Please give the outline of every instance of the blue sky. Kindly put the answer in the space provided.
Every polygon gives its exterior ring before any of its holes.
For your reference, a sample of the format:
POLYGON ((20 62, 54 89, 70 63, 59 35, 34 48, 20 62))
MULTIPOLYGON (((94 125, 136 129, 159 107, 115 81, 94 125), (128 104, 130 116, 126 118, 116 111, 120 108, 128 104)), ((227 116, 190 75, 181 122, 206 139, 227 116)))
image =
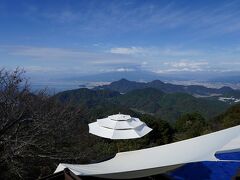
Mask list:
POLYGON ((189 0, 162 1, 158 0, 84 0, 57 0, 53 1, 45 0, 28 0, 24 1, 14 0, 0 0, 0 66, 10 69, 17 67, 23 67, 33 76, 60 76, 88 74, 117 71, 130 71, 143 70, 156 72, 161 74, 179 72, 219 72, 240 71, 240 1, 211 0, 207 1, 189 0))

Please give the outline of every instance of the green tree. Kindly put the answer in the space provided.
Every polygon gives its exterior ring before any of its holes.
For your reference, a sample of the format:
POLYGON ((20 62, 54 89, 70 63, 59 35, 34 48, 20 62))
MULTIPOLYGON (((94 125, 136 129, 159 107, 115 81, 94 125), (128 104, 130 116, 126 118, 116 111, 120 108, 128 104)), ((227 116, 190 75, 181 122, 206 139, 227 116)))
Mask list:
POLYGON ((227 128, 239 125, 240 123, 240 104, 236 104, 231 107, 224 113, 216 117, 210 121, 211 127, 214 130, 218 130, 227 128))
POLYGON ((174 133, 173 129, 168 122, 152 116, 148 115, 145 114, 140 117, 142 121, 144 121, 149 127, 153 129, 146 137, 147 139, 148 137, 149 145, 152 146, 166 144, 172 142, 174 133))
POLYGON ((180 136, 180 139, 192 138, 204 134, 204 133, 207 128, 207 124, 205 120, 202 116, 201 114, 197 113, 189 113, 183 115, 176 121, 175 126, 176 131, 178 134, 178 139, 180 136))

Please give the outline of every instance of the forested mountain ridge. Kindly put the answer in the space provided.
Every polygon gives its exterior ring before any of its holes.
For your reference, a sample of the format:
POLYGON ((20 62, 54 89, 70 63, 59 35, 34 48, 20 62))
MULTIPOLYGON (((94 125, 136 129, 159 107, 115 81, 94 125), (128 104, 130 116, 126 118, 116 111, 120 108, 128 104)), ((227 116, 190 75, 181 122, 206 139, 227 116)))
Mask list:
POLYGON ((73 104, 94 104, 92 105, 97 104, 112 98, 120 95, 120 93, 116 91, 106 90, 93 90, 85 88, 81 88, 81 89, 70 90, 61 92, 54 95, 54 98, 58 99, 60 102, 65 103, 71 102, 73 104))
POLYGON ((139 110, 150 113, 165 120, 169 122, 173 122, 177 119, 183 114, 196 112, 201 114, 204 118, 208 119, 214 117, 220 113, 225 111, 228 106, 228 104, 221 102, 217 100, 204 98, 196 98, 188 94, 184 93, 173 93, 167 94, 152 88, 145 89, 135 90, 118 97, 119 103, 130 108, 135 108, 139 110))
POLYGON ((59 93, 54 96, 56 98, 61 102, 73 102, 73 104, 84 105, 90 106, 94 108, 93 105, 96 105, 108 107, 110 109, 120 107, 128 108, 134 111, 144 113, 151 114, 161 118, 169 122, 173 122, 183 114, 197 112, 201 114, 206 118, 211 118, 225 111, 229 106, 227 103, 219 101, 214 99, 200 98, 196 98, 191 95, 184 93, 164 93, 164 92, 154 88, 144 88, 130 91, 124 94, 120 94, 115 91, 113 93, 109 90, 99 90, 81 89, 66 91, 59 93))

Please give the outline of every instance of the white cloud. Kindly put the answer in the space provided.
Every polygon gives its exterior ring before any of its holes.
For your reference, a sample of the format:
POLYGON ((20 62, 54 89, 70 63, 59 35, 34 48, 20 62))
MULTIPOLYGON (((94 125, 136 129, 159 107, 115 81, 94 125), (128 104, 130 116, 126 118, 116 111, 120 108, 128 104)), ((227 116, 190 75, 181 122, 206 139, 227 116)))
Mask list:
POLYGON ((166 67, 163 69, 157 70, 158 73, 177 72, 184 71, 196 72, 197 71, 204 71, 208 69, 209 69, 209 62, 205 61, 196 61, 182 60, 180 61, 170 62, 166 62, 162 64, 166 67))
POLYGON ((119 47, 111 48, 108 52, 115 54, 131 55, 147 57, 152 56, 150 57, 168 56, 195 56, 202 55, 203 53, 199 51, 195 50, 187 49, 189 50, 182 49, 170 48, 152 47, 147 47, 149 48, 143 47, 137 47, 134 46, 130 47, 119 47))
POLYGON ((168 65, 172 66, 170 67, 179 68, 188 68, 197 69, 203 67, 201 66, 205 66, 209 64, 208 62, 204 61, 197 62, 191 61, 180 61, 178 62, 167 62, 163 64, 168 65))
POLYGON ((145 48, 137 47, 132 46, 134 47, 120 47, 112 48, 110 49, 110 53, 117 54, 123 54, 128 55, 137 54, 141 54, 145 52, 147 50, 143 49, 145 48))
POLYGON ((185 72, 183 71, 187 72, 185 71, 193 72, 200 71, 195 69, 194 70, 190 68, 184 68, 180 69, 176 68, 171 68, 169 69, 161 69, 154 72, 159 73, 164 73, 179 72, 185 72))
POLYGON ((121 72, 128 72, 135 71, 135 69, 129 68, 119 68, 114 71, 121 72))
POLYGON ((113 68, 105 69, 101 69, 100 72, 105 72, 103 73, 110 72, 131 72, 139 70, 136 68, 137 69, 133 68, 119 67, 121 68, 113 68))

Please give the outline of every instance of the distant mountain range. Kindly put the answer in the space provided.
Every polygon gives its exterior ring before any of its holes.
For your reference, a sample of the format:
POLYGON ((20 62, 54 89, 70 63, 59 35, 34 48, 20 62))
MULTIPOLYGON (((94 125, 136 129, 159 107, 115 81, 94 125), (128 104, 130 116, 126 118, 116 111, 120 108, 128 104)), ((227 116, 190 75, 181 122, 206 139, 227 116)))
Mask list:
POLYGON ((219 89, 209 88, 203 86, 197 85, 191 85, 187 86, 181 85, 176 85, 168 83, 165 83, 159 80, 155 80, 147 83, 141 82, 130 81, 125 79, 121 79, 121 80, 113 82, 110 84, 96 87, 95 89, 101 89, 117 91, 121 93, 126 93, 136 89, 153 88, 160 90, 166 93, 185 93, 190 94, 196 96, 216 96, 221 95, 226 97, 230 97, 234 96, 236 98, 240 98, 240 92, 239 90, 235 90, 229 87, 223 87, 219 89))
POLYGON ((122 78, 124 78, 132 81, 136 81, 141 82, 139 81, 147 82, 152 81, 158 79, 164 81, 189 81, 191 80, 209 82, 235 82, 240 82, 240 72, 201 72, 203 71, 197 72, 183 72, 161 73, 157 73, 149 71, 137 70, 133 70, 131 71, 117 71, 107 72, 89 75, 82 75, 69 77, 65 77, 65 78, 60 80, 78 81, 87 82, 111 82, 116 81, 122 78))
MULTIPOLYGON (((171 78, 166 76, 162 76, 156 73, 148 71, 117 71, 113 72, 108 72, 90 75, 81 76, 77 77, 71 77, 67 79, 72 80, 78 80, 88 82, 111 82, 116 81, 122 78, 125 78, 134 81, 151 81, 157 79, 168 80, 172 80, 171 78)), ((183 79, 177 78, 177 80, 181 80, 183 79)))
POLYGON ((149 83, 142 83, 130 81, 124 79, 114 82, 107 86, 100 86, 94 89, 87 89, 85 88, 61 92, 53 96, 60 101, 67 103, 69 102, 75 105, 81 105, 86 107, 97 113, 99 111, 106 111, 110 112, 115 109, 128 109, 140 113, 145 113, 154 115, 163 119, 169 122, 173 122, 183 114, 194 112, 198 112, 208 119, 213 117, 225 111, 230 105, 213 98, 197 98, 191 95, 196 93, 201 94, 220 93, 231 93, 236 91, 226 87, 217 90, 215 89, 211 89, 200 86, 189 87, 177 85, 167 84, 157 80, 149 83))

